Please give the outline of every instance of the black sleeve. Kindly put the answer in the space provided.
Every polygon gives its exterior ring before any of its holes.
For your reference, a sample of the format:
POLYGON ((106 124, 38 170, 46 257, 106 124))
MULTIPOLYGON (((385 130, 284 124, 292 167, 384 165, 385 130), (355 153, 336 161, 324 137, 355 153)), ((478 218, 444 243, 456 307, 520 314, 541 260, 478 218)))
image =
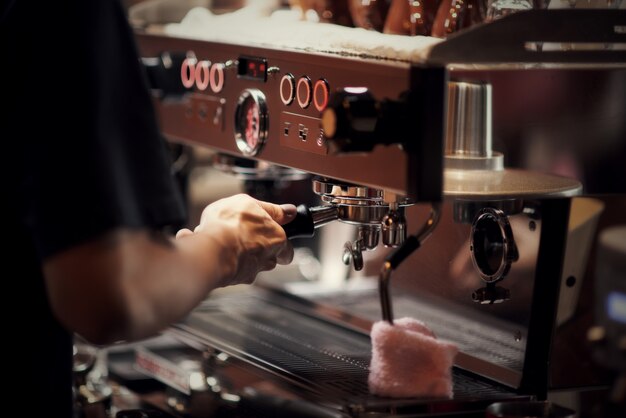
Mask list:
POLYGON ((159 133, 145 77, 139 62, 132 34, 118 0, 26 1, 17 0, 10 13, 6 31, 21 47, 9 47, 9 60, 24 70, 12 72, 15 76, 25 78, 16 101, 18 107, 16 115, 26 116, 27 123, 12 122, 17 127, 16 148, 18 190, 24 220, 30 229, 42 258, 120 227, 141 228, 156 228, 184 220, 184 206, 171 175, 165 143, 159 133))

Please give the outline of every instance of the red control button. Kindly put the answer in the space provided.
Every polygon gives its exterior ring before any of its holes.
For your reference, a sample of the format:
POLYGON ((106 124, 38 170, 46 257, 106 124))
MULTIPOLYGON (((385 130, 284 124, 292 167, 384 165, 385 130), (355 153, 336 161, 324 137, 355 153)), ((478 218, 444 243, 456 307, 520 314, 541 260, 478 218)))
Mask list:
POLYGON ((280 84, 280 94, 281 100, 284 105, 289 105, 294 101, 295 95, 295 77, 290 73, 286 73, 282 78, 280 84))
POLYGON ((220 93, 224 86, 224 71, 225 65, 221 63, 216 63, 211 67, 210 72, 210 84, 211 90, 215 93, 220 93))
POLYGON ((328 82, 324 79, 319 79, 315 84, 313 92, 313 101, 316 108, 320 113, 327 107, 329 99, 329 95, 330 91, 328 82))
POLYGON ((312 97, 312 83, 309 77, 303 76, 298 80, 297 89, 297 98, 299 106, 304 109, 310 105, 312 97))
POLYGON ((181 81, 184 87, 188 88, 188 89, 193 87, 195 82, 195 74, 196 70, 195 68, 197 61, 195 57, 188 57, 182 62, 181 69, 181 81))
POLYGON ((197 63, 195 71, 195 83, 198 90, 202 91, 206 90, 209 85, 209 71, 211 64, 208 60, 204 60, 197 63))

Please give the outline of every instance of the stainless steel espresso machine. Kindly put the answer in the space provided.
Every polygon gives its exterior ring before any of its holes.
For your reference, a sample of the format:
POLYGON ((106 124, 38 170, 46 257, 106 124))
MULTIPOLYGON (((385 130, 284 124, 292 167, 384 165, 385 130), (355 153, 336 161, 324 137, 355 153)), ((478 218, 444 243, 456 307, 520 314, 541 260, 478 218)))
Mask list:
MULTIPOLYGON (((598 229, 626 222, 623 160, 626 150, 626 10, 530 10, 467 29, 429 47, 421 60, 315 47, 292 48, 262 43, 204 39, 196 33, 186 38, 149 25, 137 29, 138 44, 151 81, 163 130, 170 141, 209 147, 222 154, 271 164, 308 173, 319 204, 299 208, 299 218, 285 229, 290 236, 320 235, 335 222, 353 225, 353 239, 337 242, 337 257, 365 275, 328 288, 312 283, 271 287, 258 285, 235 291, 217 292, 170 332, 200 354, 190 377, 200 373, 200 383, 177 385, 173 408, 198 417, 215 412, 214 402, 197 402, 204 396, 240 407, 242 416, 330 416, 334 417, 433 416, 484 416, 488 406, 496 402, 545 400, 551 393, 589 387, 608 388, 614 373, 595 364, 585 349, 584 331, 593 324, 585 297, 593 285, 594 241, 598 229), (454 397, 449 399, 375 397, 368 392, 367 379, 371 347, 369 331, 373 321, 411 316, 425 321, 440 338, 453 341, 461 348, 453 371, 454 397)), ((155 353, 139 349, 138 362, 155 372, 155 353)))

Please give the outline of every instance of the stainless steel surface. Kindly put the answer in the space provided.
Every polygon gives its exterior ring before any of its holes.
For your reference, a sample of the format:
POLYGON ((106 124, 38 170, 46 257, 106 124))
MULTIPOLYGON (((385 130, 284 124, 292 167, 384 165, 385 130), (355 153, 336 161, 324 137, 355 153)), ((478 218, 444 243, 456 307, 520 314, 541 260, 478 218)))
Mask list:
POLYGON ((384 246, 389 247, 398 247, 405 241, 407 233, 406 223, 406 219, 404 216, 403 210, 401 211, 396 203, 391 203, 389 206, 389 212, 383 217, 381 221, 382 241, 384 246))
POLYGON ((250 157, 260 153, 264 145, 268 135, 268 109, 265 95, 259 89, 246 89, 238 96, 235 112, 235 139, 237 147, 243 155, 250 157))
POLYGON ((484 282, 491 283, 502 280, 509 271, 513 262, 518 260, 519 256, 512 230, 506 214, 498 209, 489 208, 485 208, 478 212, 472 225, 470 250, 472 257, 472 262, 484 282))
POLYGON ((313 182, 313 191, 325 202, 336 206, 339 214, 339 220, 343 222, 358 225, 370 224, 380 226, 385 216, 389 213, 390 205, 393 205, 395 211, 402 212, 405 207, 409 206, 413 203, 407 198, 387 193, 383 190, 367 187, 326 180, 315 179, 313 182), (388 201, 390 197, 394 201, 390 203, 388 201))
POLYGON ((515 169, 506 169, 502 171, 476 170, 444 170, 444 192, 447 197, 480 200, 489 200, 522 198, 527 199, 557 197, 569 197, 581 194, 582 190, 582 185, 578 180, 560 176, 531 171, 515 169))
POLYGON ((379 202, 384 201, 384 190, 364 186, 342 183, 330 180, 323 180, 317 179, 312 182, 314 192, 322 197, 328 199, 329 203, 349 203, 353 201, 357 204, 362 201, 371 202, 379 202))
POLYGON ((355 270, 359 271, 363 269, 363 251, 373 251, 378 245, 380 234, 380 226, 376 224, 371 225, 365 224, 359 224, 357 231, 357 238, 352 242, 349 241, 345 243, 344 248, 343 260, 346 265, 349 265, 351 260, 355 270))
POLYGON ((446 169, 471 170, 494 170, 501 171, 504 167, 504 157, 502 153, 493 151, 492 126, 492 86, 487 83, 475 83, 452 81, 448 82, 448 109, 447 114, 444 165, 446 169))
MULTIPOLYGON (((289 382, 297 388, 306 389, 309 399, 340 408, 350 416, 359 417, 368 412, 393 413, 401 409, 405 413, 426 413, 432 410, 433 405, 439 405, 449 411, 480 410, 499 399, 527 398, 500 387, 496 387, 455 370, 452 371, 455 390, 454 398, 395 399, 372 397, 367 387, 367 378, 371 353, 371 343, 367 331, 372 322, 355 320, 357 327, 338 322, 333 316, 334 307, 309 301, 276 291, 251 287, 236 293, 222 293, 207 301, 183 322, 175 326, 185 337, 217 348, 232 357, 253 365, 268 374, 289 382)), ((343 312, 343 318, 350 319, 349 313, 343 312)), ((342 315, 341 311, 334 311, 338 316, 342 315)))
POLYGON ((580 194, 582 186, 577 180, 528 171, 504 169, 504 154, 492 151, 492 86, 487 83, 471 83, 450 81, 448 85, 448 99, 447 126, 445 146, 444 195, 472 199, 510 199, 516 197, 570 196, 580 194))
POLYGON ((406 207, 411 205, 410 200, 384 191, 364 186, 345 184, 328 180, 316 179, 313 183, 313 191, 320 196, 323 201, 335 208, 337 219, 341 222, 358 226, 356 240, 344 243, 343 261, 347 266, 351 263, 356 271, 363 270, 363 251, 370 251, 377 248, 382 230, 384 247, 398 247, 403 244, 406 234, 406 220, 403 215, 406 207))
POLYGON ((380 229, 378 226, 362 225, 358 229, 358 239, 363 243, 362 247, 366 250, 372 250, 376 248, 378 244, 380 233, 380 229))
POLYGON ((339 215, 338 211, 336 206, 330 205, 326 205, 322 206, 308 208, 311 214, 313 220, 314 228, 318 228, 338 219, 339 215))
POLYGON ((339 220, 345 223, 356 225, 369 225, 380 226, 382 219, 389 212, 388 205, 370 205, 366 206, 362 205, 337 204, 337 209, 339 213, 339 220))
POLYGON ((295 102, 285 106, 280 97, 280 80, 284 74, 307 75, 313 80, 323 78, 327 80, 332 91, 342 86, 358 84, 374 86, 373 91, 379 98, 405 90, 408 84, 408 65, 373 62, 364 63, 357 59, 296 52, 289 52, 270 49, 176 38, 166 36, 145 34, 138 36, 143 57, 158 56, 164 50, 192 50, 199 60, 206 59, 214 63, 222 63, 235 59, 242 54, 267 58, 269 65, 279 67, 281 73, 269 74, 266 83, 238 78, 234 69, 225 71, 224 87, 219 94, 206 91, 192 91, 182 103, 155 102, 163 130, 169 139, 200 145, 210 146, 216 150, 234 155, 242 155, 234 139, 234 127, 231 121, 234 114, 236 101, 242 91, 249 88, 262 90, 267 99, 269 120, 268 138, 262 150, 255 158, 345 182, 367 185, 405 195, 407 186, 407 159, 404 151, 397 146, 381 147, 366 155, 346 155, 338 156, 329 154, 324 136, 320 136, 320 112, 313 106, 301 110, 295 102), (217 110, 216 99, 224 99, 219 124, 212 124, 213 115, 217 110), (362 76, 344 70, 350 65, 358 63, 362 76), (309 130, 305 141, 298 137, 299 125, 309 130), (201 108, 207 108, 211 117, 202 119, 199 113, 201 108), (360 170, 365 166, 376 167, 386 167, 385 170, 360 170), (389 79, 384 85, 375 86, 381 78, 389 79), (286 137, 284 130, 287 123, 291 126, 286 137))
POLYGON ((490 201, 488 200, 479 200, 453 199, 453 217, 456 222, 471 224, 479 211, 486 207, 498 209, 508 215, 513 215, 521 212, 524 208, 524 203, 523 199, 512 198, 510 199, 502 199, 490 201))
MULTIPOLYGON (((266 57, 270 65, 280 67, 281 73, 268 75, 266 83, 237 78, 235 70, 226 70, 224 88, 219 94, 192 90, 183 103, 156 103, 163 129, 170 139, 209 146, 234 155, 242 155, 235 143, 231 117, 236 99, 245 88, 261 89, 267 98, 270 118, 268 140, 257 158, 345 182, 369 186, 407 196, 407 154, 398 146, 378 146, 368 153, 337 156, 330 154, 320 127, 320 113, 312 106, 300 110, 296 104, 284 105, 280 97, 280 80, 285 73, 309 75, 311 79, 325 78, 332 91, 349 86, 367 86, 375 98, 396 98, 405 93, 410 84, 410 65, 403 63, 371 60, 235 45, 143 34, 138 36, 143 57, 159 56, 164 51, 193 51, 199 60, 206 59, 214 63, 223 63, 237 58, 239 54, 266 57), (307 140, 298 139, 298 124, 309 130, 307 140), (218 109, 221 116, 217 124, 210 123, 218 109), (200 112, 207 108, 211 117, 202 119, 200 112), (290 124, 287 137, 284 132, 286 124, 290 124)), ((513 65, 451 66, 447 68, 451 79, 475 83, 488 83, 492 86, 493 148, 505 152, 508 168, 526 168, 529 161, 539 161, 531 155, 538 143, 544 148, 542 165, 532 167, 534 171, 550 172, 555 170, 549 162, 566 151, 580 164, 585 185, 592 192, 622 188, 617 180, 593 181, 597 174, 607 169, 607 165, 600 166, 596 161, 611 161, 612 167, 624 152, 621 142, 625 132, 626 108, 624 96, 617 94, 626 87, 626 64, 614 63, 598 65, 547 65, 519 64, 513 65)), ((448 176, 445 191, 452 195, 467 194, 477 190, 452 176, 448 176)), ((407 140, 419 141, 414 132, 407 130, 407 140)), ((500 181, 487 178, 488 182, 500 181)))
POLYGON ((364 265, 362 252, 363 252, 362 244, 362 240, 358 239, 353 242, 347 241, 344 245, 342 260, 345 265, 352 265, 355 271, 361 271, 364 265))
MULTIPOLYGON (((482 389, 457 392, 456 402, 467 393, 473 399, 491 399, 495 381, 515 390, 522 386, 538 346, 550 347, 550 336, 530 341, 534 316, 553 307, 550 298, 542 307, 535 304, 543 285, 561 280, 555 246, 541 247, 542 239, 564 233, 543 217, 550 198, 577 196, 584 186, 589 193, 623 191, 624 138, 626 133, 626 62, 623 51, 547 51, 543 53, 525 50, 524 43, 535 28, 520 17, 511 19, 517 30, 491 33, 489 25, 448 40, 434 48, 426 66, 441 63, 452 81, 449 111, 440 118, 451 121, 443 190, 445 197, 439 223, 429 242, 395 269, 391 288, 391 266, 380 272, 384 250, 371 253, 364 263, 362 249, 373 244, 374 231, 380 230, 388 241, 398 243, 393 228, 384 231, 385 220, 393 218, 394 202, 400 204, 410 225, 428 216, 423 207, 411 206, 405 201, 418 170, 410 164, 421 142, 424 125, 416 122, 403 131, 403 145, 375 146, 370 153, 335 155, 329 147, 316 106, 299 107, 297 101, 281 98, 281 81, 288 74, 327 82, 331 91, 353 87, 367 87, 376 99, 402 102, 422 73, 406 62, 347 55, 174 38, 157 34, 139 34, 139 44, 144 57, 157 56, 163 51, 193 51, 198 60, 206 60, 224 66, 224 88, 218 93, 192 88, 183 103, 155 102, 164 131, 171 140, 209 146, 231 155, 241 155, 232 121, 237 98, 244 90, 258 90, 266 96, 269 122, 267 140, 255 159, 297 169, 329 179, 318 191, 325 203, 336 207, 337 219, 360 226, 367 233, 346 246, 347 253, 368 275, 381 273, 383 290, 363 293, 351 288, 337 296, 315 292, 310 298, 327 296, 328 304, 294 305, 286 298, 217 300, 206 304, 181 324, 180 329, 209 345, 216 346, 293 385, 306 388, 308 395, 350 406, 355 416, 384 404, 380 411, 397 414, 399 404, 437 405, 441 400, 379 400, 370 396, 364 384, 370 347, 366 335, 372 322, 383 316, 392 320, 391 292, 396 313, 423 319, 440 338, 453 340, 461 349, 456 365, 484 377, 482 389), (519 250, 519 260, 512 264, 504 282, 511 297, 506 303, 481 305, 471 300, 483 280, 471 260, 471 219, 483 208, 501 209, 507 216, 519 250), (234 67, 225 65, 242 55, 266 58, 273 70, 264 82, 239 77, 234 67), (358 322, 361 336, 351 338, 358 322), (480 47, 471 48, 471 40, 481 40, 480 47), (489 102, 492 124, 489 136, 489 102), (495 156, 491 148, 504 153, 495 156)), ((624 37, 614 29, 623 27, 623 13, 610 25, 585 18, 591 32, 600 32, 600 42, 624 37)), ((561 31, 540 15, 544 40, 561 43, 561 31)), ((423 170, 418 177, 427 181, 443 173, 423 170)), ((547 374, 545 361, 530 371, 533 376, 547 374)), ((587 33, 578 29, 568 37, 583 42, 587 33)), ((538 382, 548 381, 547 376, 539 376, 538 382)))
MULTIPOLYGON (((450 81, 448 85, 448 107, 446 129, 445 151, 446 159, 450 156, 474 158, 479 159, 487 164, 495 157, 492 151, 492 86, 485 83, 473 83, 450 81)), ((490 163, 483 169, 502 169, 502 165, 498 168, 496 163, 490 163)), ((502 164, 502 156, 497 159, 502 164)))

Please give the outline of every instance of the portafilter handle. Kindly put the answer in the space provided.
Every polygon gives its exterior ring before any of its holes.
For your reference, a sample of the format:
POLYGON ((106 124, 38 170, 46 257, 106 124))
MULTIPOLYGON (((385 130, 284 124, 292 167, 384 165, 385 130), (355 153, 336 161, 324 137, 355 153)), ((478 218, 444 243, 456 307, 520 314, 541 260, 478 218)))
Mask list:
POLYGON ((314 237, 315 229, 327 224, 328 223, 338 219, 339 215, 337 206, 333 205, 324 205, 310 208, 306 205, 302 204, 297 207, 296 217, 292 221, 287 224, 283 225, 283 230, 284 229, 288 238, 309 238, 314 237))

